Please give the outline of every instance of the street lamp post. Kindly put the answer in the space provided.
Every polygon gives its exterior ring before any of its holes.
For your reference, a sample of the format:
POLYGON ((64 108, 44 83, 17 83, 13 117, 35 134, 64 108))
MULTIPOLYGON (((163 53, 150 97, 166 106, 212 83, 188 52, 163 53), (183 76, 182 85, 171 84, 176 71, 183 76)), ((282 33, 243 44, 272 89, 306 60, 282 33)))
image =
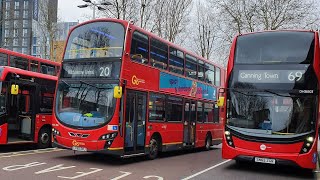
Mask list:
POLYGON ((84 8, 92 6, 93 8, 93 19, 95 19, 95 9, 97 8, 99 10, 106 10, 105 8, 101 7, 101 5, 106 6, 111 5, 113 4, 107 1, 101 3, 97 3, 90 0, 84 0, 82 1, 86 2, 86 4, 80 5, 79 5, 76 7, 83 8, 84 8))

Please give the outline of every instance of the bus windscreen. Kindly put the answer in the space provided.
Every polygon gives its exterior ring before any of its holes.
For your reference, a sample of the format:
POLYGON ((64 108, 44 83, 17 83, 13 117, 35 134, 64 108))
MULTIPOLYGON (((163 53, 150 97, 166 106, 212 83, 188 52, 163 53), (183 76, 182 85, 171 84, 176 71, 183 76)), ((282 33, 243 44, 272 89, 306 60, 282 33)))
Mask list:
POLYGON ((121 24, 112 22, 94 22, 96 23, 86 24, 81 26, 73 30, 70 35, 67 46, 65 54, 64 59, 82 59, 95 58, 116 57, 120 57, 122 56, 124 40, 124 28, 121 24))
POLYGON ((280 31, 278 32, 268 32, 251 34, 239 36, 237 40, 235 58, 235 64, 310 64, 313 62, 314 54, 314 33, 310 32, 298 32, 280 31))

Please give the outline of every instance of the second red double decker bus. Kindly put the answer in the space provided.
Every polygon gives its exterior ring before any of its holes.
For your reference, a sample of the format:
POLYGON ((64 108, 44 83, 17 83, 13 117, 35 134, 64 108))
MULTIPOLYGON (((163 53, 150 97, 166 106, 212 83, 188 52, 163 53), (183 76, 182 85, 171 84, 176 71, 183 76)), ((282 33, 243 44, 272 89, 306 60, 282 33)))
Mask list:
POLYGON ((216 105, 216 97, 218 89, 224 83, 224 71, 221 67, 193 54, 138 27, 126 21, 111 19, 101 19, 84 23, 74 28, 70 33, 65 51, 61 74, 57 89, 54 120, 53 125, 53 146, 80 151, 102 152, 127 157, 139 155, 147 155, 152 159, 156 158, 159 151, 167 151, 188 148, 204 147, 209 149, 211 145, 220 143, 222 139, 222 123, 219 118, 220 110, 216 105))
POLYGON ((25 143, 37 144, 39 148, 46 148, 51 146, 51 139, 52 109, 55 90, 57 79, 57 74, 60 67, 60 63, 27 55, 12 51, 0 48, 0 145, 13 144, 27 144, 25 143))
POLYGON ((245 160, 259 163, 278 164, 286 164, 297 165, 303 168, 315 169, 317 160, 317 148, 319 105, 319 82, 320 76, 319 41, 318 32, 310 31, 267 31, 240 35, 235 38, 230 54, 227 72, 226 93, 226 100, 227 110, 225 128, 225 132, 222 149, 222 157, 228 159, 235 159, 238 163, 245 160))

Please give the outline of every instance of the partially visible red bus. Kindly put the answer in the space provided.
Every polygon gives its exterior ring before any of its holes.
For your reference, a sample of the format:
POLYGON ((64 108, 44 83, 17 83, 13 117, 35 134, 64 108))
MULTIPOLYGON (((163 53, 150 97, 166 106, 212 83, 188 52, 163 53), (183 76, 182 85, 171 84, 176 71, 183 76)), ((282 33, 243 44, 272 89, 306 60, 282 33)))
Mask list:
POLYGON ((303 168, 315 169, 317 161, 317 148, 319 105, 319 88, 320 70, 319 47, 319 39, 318 32, 310 31, 266 31, 239 35, 235 37, 231 50, 227 69, 226 94, 225 92, 227 111, 226 116, 224 137, 222 147, 222 156, 226 159, 235 159, 238 163, 245 160, 259 163, 278 164, 288 164, 297 165, 303 168))
POLYGON ((224 68, 212 63, 150 33, 126 21, 114 19, 100 19, 83 23, 71 30, 68 38, 57 88, 54 110, 53 129, 53 146, 80 151, 101 152, 126 157, 141 155, 148 155, 150 159, 156 158, 159 152, 189 148, 203 147, 209 149, 211 145, 221 143, 223 134, 222 123, 219 118, 220 110, 216 105, 216 98, 219 87, 224 85, 224 68))
POLYGON ((1 48, 0 49, 0 66, 9 66, 19 68, 23 70, 26 70, 34 72, 38 72, 43 74, 47 74, 55 76, 57 76, 58 72, 60 69, 60 63, 51 61, 49 60, 36 57, 29 55, 23 54, 9 50, 1 48))
POLYGON ((0 145, 8 144, 31 143, 37 143, 39 148, 45 148, 51 146, 51 126, 52 110, 55 88, 57 80, 57 74, 60 64, 51 61, 30 56, 3 49, 0 48, 0 145))

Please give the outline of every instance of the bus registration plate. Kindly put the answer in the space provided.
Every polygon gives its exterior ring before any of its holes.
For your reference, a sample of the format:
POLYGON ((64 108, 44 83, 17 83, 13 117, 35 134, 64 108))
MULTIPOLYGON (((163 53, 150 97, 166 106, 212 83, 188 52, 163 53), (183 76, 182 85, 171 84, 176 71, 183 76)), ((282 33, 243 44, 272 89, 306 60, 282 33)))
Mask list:
POLYGON ((256 157, 255 157, 255 162, 264 163, 271 164, 275 164, 275 159, 262 158, 256 157))
POLYGON ((80 151, 85 152, 87 151, 87 148, 83 147, 74 146, 73 145, 72 150, 76 151, 80 151))

